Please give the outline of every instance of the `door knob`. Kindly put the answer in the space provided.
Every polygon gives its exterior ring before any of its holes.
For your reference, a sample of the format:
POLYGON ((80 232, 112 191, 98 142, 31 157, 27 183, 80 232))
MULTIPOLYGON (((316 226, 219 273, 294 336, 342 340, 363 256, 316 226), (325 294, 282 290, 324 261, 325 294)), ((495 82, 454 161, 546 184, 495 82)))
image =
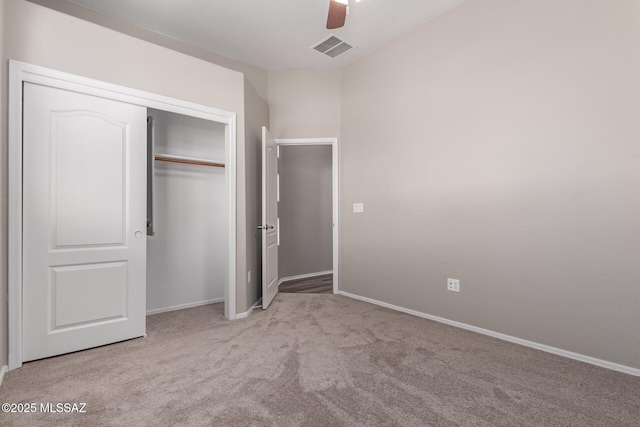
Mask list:
POLYGON ((267 230, 272 229, 275 227, 270 225, 262 226, 264 225, 259 225, 257 228, 260 230, 267 230))

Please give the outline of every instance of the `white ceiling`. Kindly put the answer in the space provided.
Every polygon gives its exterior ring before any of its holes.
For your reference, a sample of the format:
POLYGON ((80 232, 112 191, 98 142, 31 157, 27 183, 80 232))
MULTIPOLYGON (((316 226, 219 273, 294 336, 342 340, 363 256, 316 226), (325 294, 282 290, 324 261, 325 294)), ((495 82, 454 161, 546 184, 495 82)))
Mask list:
POLYGON ((325 29, 329 0, 67 0, 73 3, 110 15, 117 19, 155 31, 187 43, 195 45, 226 57, 269 70, 276 70, 296 68, 339 68, 425 21, 462 2, 463 0, 350 0, 350 13, 343 29, 330 31, 325 29), (356 48, 339 58, 331 59, 310 48, 333 33, 356 48))

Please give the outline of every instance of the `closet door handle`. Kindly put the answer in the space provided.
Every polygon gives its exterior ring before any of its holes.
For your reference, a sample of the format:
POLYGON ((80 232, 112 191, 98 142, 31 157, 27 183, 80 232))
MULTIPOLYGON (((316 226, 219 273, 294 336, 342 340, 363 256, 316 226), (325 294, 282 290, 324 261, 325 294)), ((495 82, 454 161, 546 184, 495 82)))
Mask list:
POLYGON ((267 230, 272 229, 275 227, 270 225, 262 226, 264 225, 259 225, 257 228, 260 230, 267 230))

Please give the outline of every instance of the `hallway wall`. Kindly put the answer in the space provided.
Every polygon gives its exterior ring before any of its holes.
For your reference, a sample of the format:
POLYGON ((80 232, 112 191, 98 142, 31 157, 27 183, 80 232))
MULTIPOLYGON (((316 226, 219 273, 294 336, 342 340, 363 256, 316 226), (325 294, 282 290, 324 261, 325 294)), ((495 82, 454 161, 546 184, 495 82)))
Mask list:
POLYGON ((333 243, 332 170, 332 147, 327 145, 321 146, 280 146, 279 172, 280 176, 280 201, 279 205, 280 225, 279 271, 281 278, 332 270, 333 243))

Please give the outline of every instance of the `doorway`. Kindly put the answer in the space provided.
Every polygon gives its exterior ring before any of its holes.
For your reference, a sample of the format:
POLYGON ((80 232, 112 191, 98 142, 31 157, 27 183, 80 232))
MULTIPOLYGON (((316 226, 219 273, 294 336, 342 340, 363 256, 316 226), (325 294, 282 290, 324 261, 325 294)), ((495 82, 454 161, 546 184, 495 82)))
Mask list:
POLYGON ((324 139, 277 139, 279 155, 278 173, 279 257, 279 288, 281 292, 310 293, 337 293, 339 288, 338 271, 338 150, 336 137, 324 139))

